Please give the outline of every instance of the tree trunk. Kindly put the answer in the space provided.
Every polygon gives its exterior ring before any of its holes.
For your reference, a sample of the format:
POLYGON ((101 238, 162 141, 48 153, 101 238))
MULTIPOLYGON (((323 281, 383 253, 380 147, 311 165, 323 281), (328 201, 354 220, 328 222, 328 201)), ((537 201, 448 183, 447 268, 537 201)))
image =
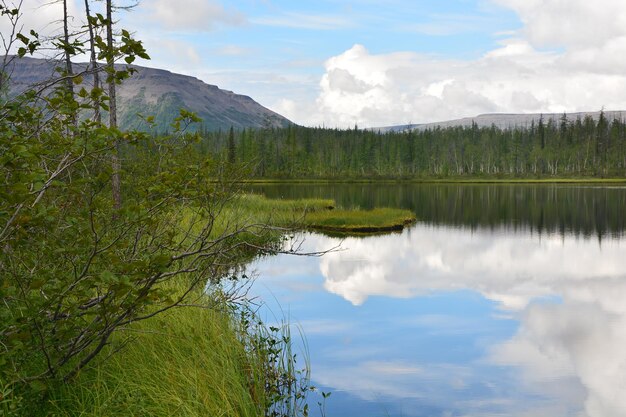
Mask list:
MULTIPOLYGON (((100 83, 98 65, 96 60, 95 43, 95 39, 93 26, 91 20, 90 9, 89 4, 89 0, 84 0, 87 20, 89 36, 90 48, 90 62, 91 70, 93 73, 93 88, 96 89, 100 88, 100 83)), ((102 122, 101 121, 100 104, 100 99, 96 97, 94 104, 94 121, 98 123, 102 122)))
MULTIPOLYGON (((67 78, 66 83, 67 91, 73 101, 74 99, 74 90, 73 71, 71 59, 70 44, 68 24, 68 19, 67 0, 63 0, 63 14, 64 12, 63 21, 64 39, 65 49, 64 47, 65 55, 65 75, 67 78)), ((77 116, 75 112, 70 116, 71 120, 71 125, 75 127, 77 126, 77 116)))
MULTIPOLYGON (((106 0, 107 40, 107 46, 108 50, 107 59, 108 78, 109 106, 109 128, 113 130, 117 130, 116 94, 116 90, 114 72, 114 51, 112 27, 112 0, 106 0)), ((119 152, 120 144, 116 134, 112 156, 112 188, 113 206, 115 210, 119 210, 122 204, 121 197, 121 183, 120 176, 121 164, 119 158, 119 152)))

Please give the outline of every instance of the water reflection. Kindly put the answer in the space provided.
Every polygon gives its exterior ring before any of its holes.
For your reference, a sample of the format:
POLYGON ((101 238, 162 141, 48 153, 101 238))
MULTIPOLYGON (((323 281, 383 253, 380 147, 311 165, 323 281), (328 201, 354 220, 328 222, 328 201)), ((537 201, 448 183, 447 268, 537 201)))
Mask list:
MULTIPOLYGON (((448 227, 436 227, 420 224, 400 236, 389 235, 370 239, 348 238, 341 245, 348 250, 329 253, 320 260, 320 269, 325 279, 324 287, 329 291, 341 296, 355 305, 362 304, 371 294, 405 298, 436 291, 468 288, 479 292, 489 299, 499 302, 502 308, 516 310, 524 308, 533 298, 557 294, 567 296, 574 292, 582 292, 580 285, 596 287, 607 281, 626 277, 626 259, 620 240, 612 239, 599 246, 596 241, 568 236, 518 234, 499 232, 476 231, 469 233, 465 230, 448 227)), ((335 239, 318 236, 309 238, 314 241, 317 249, 325 248, 338 244, 335 239)), ((626 295, 611 287, 610 299, 595 297, 605 303, 612 303, 616 296, 626 295)), ((583 292, 590 295, 598 289, 583 292)))
POLYGON ((297 185, 276 184, 251 186, 252 191, 259 192, 273 198, 332 198, 341 206, 369 208, 384 206, 412 209, 423 222, 435 225, 456 225, 471 229, 487 228, 499 229, 505 226, 512 231, 529 230, 533 233, 573 234, 588 237, 593 236, 600 240, 607 237, 622 236, 626 228, 626 217, 623 212, 626 207, 626 187, 622 185, 616 186, 587 186, 560 184, 526 185, 489 184, 485 185, 435 184, 304 184, 297 185))
MULTIPOLYGON (((626 349, 626 260, 621 217, 626 203, 605 204, 610 208, 593 221, 588 221, 589 233, 571 220, 586 216, 565 205, 559 215, 569 219, 558 231, 545 226, 540 234, 527 218, 516 226, 499 218, 499 224, 477 226, 457 220, 440 221, 436 214, 401 234, 364 238, 347 238, 341 242, 344 250, 330 253, 321 258, 279 257, 262 260, 254 265, 261 276, 255 289, 265 300, 276 300, 292 319, 300 322, 308 338, 315 383, 334 390, 328 415, 393 416, 585 416, 589 417, 626 416, 626 349), (598 233, 594 228, 603 216, 615 231, 598 233)), ((336 245, 339 240, 319 235, 307 235, 305 250, 322 250, 336 245)), ((599 208, 598 192, 579 204, 599 208)), ((614 195, 604 201, 622 201, 614 195)), ((446 204, 431 202, 435 208, 446 204)), ((496 210, 486 206, 487 213, 496 210)))
MULTIPOLYGON (((626 386, 626 306, 626 259, 621 242, 615 238, 600 245, 594 241, 570 236, 538 236, 479 231, 473 233, 449 227, 433 227, 421 224, 402 236, 386 236, 373 239, 346 239, 343 244, 347 251, 330 253, 320 260, 320 270, 324 278, 324 288, 355 305, 361 305, 371 296, 406 298, 465 289, 477 292, 521 321, 520 329, 511 340, 493 347, 488 358, 495 363, 521 366, 527 387, 534 387, 539 394, 560 379, 572 379, 570 389, 559 394, 564 402, 571 404, 577 391, 576 381, 586 389, 585 410, 589 416, 626 416, 626 399, 621 394, 626 386)), ((321 248, 336 244, 331 238, 314 237, 315 247, 321 248)), ((437 327, 449 325, 443 318, 432 323, 437 327)))

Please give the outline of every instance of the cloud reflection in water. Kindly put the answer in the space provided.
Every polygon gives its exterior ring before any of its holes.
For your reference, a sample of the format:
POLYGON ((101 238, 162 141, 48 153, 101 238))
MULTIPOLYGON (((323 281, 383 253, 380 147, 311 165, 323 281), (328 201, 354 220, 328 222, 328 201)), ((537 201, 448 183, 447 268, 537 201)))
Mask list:
MULTIPOLYGON (((319 260, 325 289, 344 298, 355 306, 362 305, 372 296, 408 298, 445 291, 468 290, 477 292, 520 320, 520 327, 513 338, 488 350, 487 359, 491 364, 520 366, 526 389, 559 398, 564 404, 579 404, 580 387, 584 388, 584 410, 588 417, 626 416, 626 337, 626 253, 620 240, 604 240, 600 246, 596 240, 567 236, 540 236, 527 233, 509 233, 419 225, 402 234, 363 239, 349 237, 341 245, 349 250, 327 254, 319 260)), ((315 235, 307 242, 319 250, 334 246, 337 240, 315 235)), ((365 366, 358 373, 381 374, 365 366)), ((345 387, 360 390, 364 387, 345 387)))

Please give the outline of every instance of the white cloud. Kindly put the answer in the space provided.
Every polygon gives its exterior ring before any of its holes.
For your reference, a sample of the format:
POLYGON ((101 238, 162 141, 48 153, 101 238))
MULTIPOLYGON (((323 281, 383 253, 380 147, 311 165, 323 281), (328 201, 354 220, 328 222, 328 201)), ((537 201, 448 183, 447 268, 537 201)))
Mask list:
MULTIPOLYGON (((527 40, 510 38, 502 41, 499 47, 472 61, 452 60, 406 52, 374 55, 361 45, 356 45, 343 53, 326 61, 324 74, 320 82, 320 92, 316 102, 318 114, 302 113, 303 117, 326 120, 326 125, 348 127, 356 123, 362 126, 375 126, 413 122, 427 122, 457 118, 492 112, 551 112, 597 110, 601 108, 616 109, 626 108, 626 61, 620 58, 626 54, 626 38, 614 38, 602 48, 574 50, 562 53, 538 51, 527 40)), ((311 124, 295 116, 295 121, 311 124)))
MULTIPOLYGON (((465 380, 473 375, 469 368, 447 364, 432 364, 427 367, 421 367, 409 362, 397 361, 358 361, 349 366, 317 366, 315 372, 315 382, 322 385, 331 386, 340 391, 346 391, 365 400, 371 401, 378 400, 381 396, 392 399, 401 398, 404 402, 427 399, 431 401, 444 397, 450 388, 460 390, 465 389, 465 380)), ((442 404, 448 402, 443 399, 442 404)), ((420 410, 417 406, 413 410, 420 410)))
POLYGON ((254 53, 254 49, 244 47, 237 45, 225 45, 216 49, 215 51, 218 55, 229 56, 246 56, 254 53))
POLYGON ((184 62, 188 64, 198 65, 201 63, 201 59, 200 55, 193 45, 185 42, 173 39, 164 39, 156 40, 158 39, 146 38, 146 43, 148 50, 155 51, 163 60, 168 59, 173 59, 177 62, 184 62))
POLYGON ((481 32, 486 25, 492 24, 497 22, 496 18, 491 17, 468 15, 442 14, 435 14, 430 16, 428 22, 422 22, 400 27, 401 30, 433 36, 445 36, 463 33, 481 32))
POLYGON ((524 25, 523 32, 532 43, 541 46, 551 46, 571 48, 589 47, 596 48, 613 39, 626 35, 626 10, 623 0, 599 0, 593 1, 577 0, 491 0, 496 3, 511 9, 518 14, 524 25))
POLYGON ((219 2, 214 0, 186 0, 182 6, 179 2, 168 0, 154 0, 150 5, 148 14, 152 20, 166 29, 170 30, 189 31, 208 31, 212 30, 219 25, 239 25, 245 23, 246 19, 244 15, 238 11, 227 9, 219 2))
MULTIPOLYGON (((42 39, 53 36, 56 36, 62 33, 63 9, 62 3, 43 0, 25 1, 22 5, 17 30, 30 37, 30 30, 36 31, 42 39)), ((75 17, 70 19, 70 27, 75 30, 80 27, 82 23, 80 9, 75 1, 70 0, 68 3, 68 14, 75 17)), ((7 39, 12 30, 9 20, 5 15, 0 18, 0 31, 7 39)), ((15 6, 18 2, 8 2, 9 7, 15 6)), ((23 46, 20 42, 16 42, 17 47, 23 46)), ((11 53, 15 53, 17 48, 13 48, 11 53)))
POLYGON ((313 14, 289 12, 274 16, 265 16, 252 19, 251 22, 255 24, 267 26, 283 27, 295 29, 320 30, 335 30, 353 27, 354 23, 349 19, 340 15, 333 15, 313 14))
POLYGON ((250 70, 207 71, 201 70, 195 71, 195 76, 208 83, 217 85, 221 88, 234 91, 240 94, 249 95, 259 103, 294 121, 307 112, 313 117, 309 118, 312 124, 322 124, 323 120, 319 115, 312 99, 315 95, 315 77, 310 75, 282 73, 277 70, 266 71, 250 69, 250 70))

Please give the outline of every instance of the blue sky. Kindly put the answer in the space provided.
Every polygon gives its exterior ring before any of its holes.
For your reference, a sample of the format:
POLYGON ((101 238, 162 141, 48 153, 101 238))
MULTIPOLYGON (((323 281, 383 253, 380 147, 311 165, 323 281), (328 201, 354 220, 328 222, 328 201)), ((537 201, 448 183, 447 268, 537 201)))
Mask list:
MULTIPOLYGON (((239 0, 213 4, 222 6, 209 12, 205 21, 194 24, 191 30, 186 30, 183 25, 156 24, 149 28, 141 23, 146 15, 151 16, 149 1, 144 1, 139 9, 127 18, 129 23, 140 27, 138 35, 146 40, 153 57, 151 64, 198 76, 206 81, 237 92, 250 95, 265 105, 273 108, 280 107, 281 100, 299 100, 314 101, 319 93, 319 82, 325 72, 324 63, 328 58, 338 55, 358 44, 364 45, 372 55, 408 51, 444 58, 473 59, 494 48, 505 34, 522 26, 517 15, 504 7, 482 1, 455 0, 451 1, 417 1, 395 0, 382 3, 377 1, 284 1, 239 0), (175 43, 165 48, 159 45, 164 29, 175 43)), ((165 14, 158 16, 161 22, 167 21, 165 14)))
MULTIPOLYGON (((194 76, 222 88, 251 96, 262 104, 303 125, 339 127, 429 122, 496 112, 521 112, 528 113, 626 109, 626 3, 622 0, 466 0, 416 1, 332 0, 308 1, 265 0, 143 0, 133 12, 120 14, 120 25, 134 31, 145 43, 153 59, 144 64, 194 76)), ((59 14, 53 7, 41 7, 45 0, 27 0, 26 5, 32 9, 27 26, 45 26, 59 14)), ((80 16, 81 1, 74 0, 73 9, 80 16)))
MULTIPOLYGON (((366 45, 372 53, 388 53, 402 50, 459 58, 476 57, 494 47, 497 34, 522 27, 518 17, 508 9, 482 2, 454 0, 437 2, 429 1, 388 1, 383 5, 373 1, 331 1, 307 2, 238 0, 224 5, 224 13, 233 19, 202 24, 188 32, 180 30, 174 33, 177 38, 193 44, 209 67, 222 70, 274 70, 278 66, 301 69, 301 73, 315 73, 304 69, 314 69, 320 76, 324 69, 321 65, 327 58, 341 53, 357 43, 366 45)), ((135 14, 144 14, 149 2, 143 2, 144 9, 135 14)), ((162 33, 162 27, 154 27, 156 34, 162 33)))

